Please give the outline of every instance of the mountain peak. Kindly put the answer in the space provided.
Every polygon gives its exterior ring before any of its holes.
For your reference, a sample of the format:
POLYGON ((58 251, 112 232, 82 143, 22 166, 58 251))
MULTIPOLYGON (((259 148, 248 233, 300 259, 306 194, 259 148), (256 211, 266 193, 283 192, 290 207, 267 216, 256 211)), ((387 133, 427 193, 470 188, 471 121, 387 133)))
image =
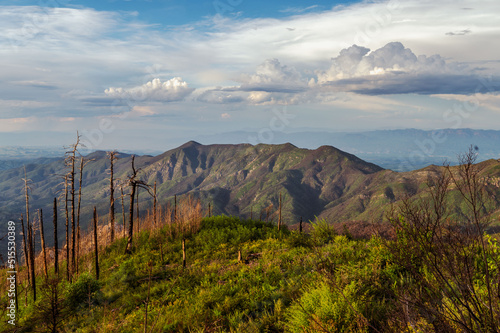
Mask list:
POLYGON ((193 140, 192 140, 190 141, 189 141, 179 147, 180 148, 187 148, 200 146, 203 145, 193 140))

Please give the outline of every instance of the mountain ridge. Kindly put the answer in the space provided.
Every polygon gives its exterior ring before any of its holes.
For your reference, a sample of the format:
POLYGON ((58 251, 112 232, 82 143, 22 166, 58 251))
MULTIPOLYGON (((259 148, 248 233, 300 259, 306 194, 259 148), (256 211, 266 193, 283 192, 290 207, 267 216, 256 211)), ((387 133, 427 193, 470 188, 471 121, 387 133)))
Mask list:
MULTIPOLYGON (((210 202, 213 214, 235 215, 246 218, 276 219, 276 212, 281 194, 283 201, 283 222, 292 226, 301 219, 306 221, 324 217, 328 222, 345 223, 355 220, 381 222, 388 207, 403 197, 425 192, 425 183, 429 177, 438 173, 443 167, 433 166, 410 172, 397 172, 385 169, 332 146, 322 146, 313 150, 297 147, 290 143, 277 145, 223 144, 203 145, 193 140, 156 156, 137 156, 135 162, 141 180, 151 185, 156 182, 159 205, 172 204, 175 195, 181 197, 188 195, 198 198, 206 209, 210 202)), ((83 171, 82 222, 84 228, 90 219, 93 205, 97 206, 99 216, 106 222, 109 209, 109 161, 104 151, 86 156, 94 158, 83 171)), ((31 203, 32 211, 39 208, 51 213, 53 197, 61 197, 62 176, 66 171, 62 158, 47 164, 31 164, 26 166, 28 178, 32 180, 31 203)), ((0 210, 3 220, 17 220, 24 211, 24 167, 0 171, 0 199, 4 204, 0 210)), ((119 198, 120 186, 127 193, 127 177, 130 173, 131 155, 120 153, 114 167, 116 183, 115 187, 117 224, 121 223, 121 210, 119 198)), ((500 160, 490 160, 481 164, 486 167, 485 175, 493 179, 500 179, 500 160)), ((143 189, 139 196, 141 213, 152 207, 152 199, 143 189)), ((500 207, 499 183, 491 187, 492 193, 496 193, 494 208, 500 207)), ((46 233, 50 235, 52 226, 48 224, 46 233)), ((63 207, 60 199, 59 210, 63 207)))

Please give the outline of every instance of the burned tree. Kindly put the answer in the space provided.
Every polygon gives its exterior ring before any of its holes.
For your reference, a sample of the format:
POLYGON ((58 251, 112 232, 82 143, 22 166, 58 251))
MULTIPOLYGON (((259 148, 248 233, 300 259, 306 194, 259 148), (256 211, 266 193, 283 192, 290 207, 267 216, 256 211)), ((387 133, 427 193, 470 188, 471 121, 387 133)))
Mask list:
MULTIPOLYGON (((76 230, 75 226, 76 222, 76 216, 75 193, 75 172, 76 154, 80 152, 78 152, 78 147, 80 144, 80 137, 77 131, 77 136, 76 143, 70 146, 68 151, 66 153, 65 163, 69 170, 67 174, 67 178, 68 184, 67 184, 70 188, 69 193, 71 205, 71 229, 72 233, 71 238, 71 265, 74 270, 76 262, 75 256, 76 252, 76 230)), ((68 268, 70 265, 69 256, 68 258, 68 268)))
POLYGON ((77 240, 76 249, 76 272, 78 275, 78 260, 80 252, 80 220, 81 204, 82 192, 83 176, 83 172, 84 168, 89 162, 93 161, 93 159, 87 160, 82 157, 80 159, 79 180, 78 200, 77 207, 77 224, 76 229, 77 237, 76 235, 77 240))
POLYGON ((110 234, 111 242, 113 242, 115 237, 115 219, 114 196, 114 162, 117 158, 117 152, 113 151, 107 153, 108 156, 110 160, 110 215, 109 213, 110 229, 111 227, 110 234))
POLYGON ((56 275, 58 275, 59 271, 58 266, 58 243, 57 222, 57 200, 58 199, 54 198, 53 209, 53 218, 54 238, 54 270, 56 275))
POLYGON ((97 227, 98 221, 97 215, 96 208, 94 205, 93 216, 93 226, 94 238, 95 258, 95 266, 96 280, 100 279, 99 278, 99 270, 98 251, 98 246, 97 227))
POLYGON ((30 266, 30 262, 28 248, 27 249, 28 245, 26 235, 26 231, 25 231, 23 215, 21 215, 21 219, 20 217, 21 222, 23 238, 23 247, 25 262, 27 267, 28 275, 28 283, 31 284, 30 266))
POLYGON ((31 255, 32 254, 30 244, 31 246, 31 240, 29 212, 29 192, 30 188, 28 184, 31 181, 27 177, 26 165, 24 167, 24 171, 25 177, 22 179, 24 180, 26 213, 26 217, 27 227, 26 231, 27 233, 27 239, 25 238, 24 229, 24 225, 22 215, 21 219, 23 231, 23 237, 25 245, 24 252, 25 250, 25 257, 27 265, 28 271, 28 279, 30 284, 34 285, 34 278, 31 273, 32 272, 31 268, 32 264, 31 255))
POLYGON ((64 183, 64 187, 65 209, 65 219, 66 241, 66 270, 67 280, 70 281, 70 264, 69 257, 70 259, 69 252, 70 247, 69 234, 69 221, 68 200, 68 175, 65 175, 64 178, 65 179, 64 183))
POLYGON ((36 302, 36 286, 35 265, 35 252, 34 231, 33 224, 28 221, 27 220, 28 236, 28 249, 30 261, 30 270, 32 285, 33 297, 33 301, 36 302))
POLYGON ((45 276, 46 280, 48 277, 47 262, 46 251, 44 234, 43 221, 43 212, 41 208, 38 212, 39 214, 39 221, 40 225, 39 225, 41 241, 42 253, 44 264, 44 269, 45 276))
POLYGON ((121 197, 122 215, 123 233, 123 237, 125 237, 126 226, 125 219, 125 214, 124 197, 123 187, 124 186, 120 185, 121 197))
POLYGON ((135 157, 136 156, 132 155, 131 162, 132 171, 132 175, 128 177, 128 184, 130 188, 130 192, 129 197, 130 197, 129 216, 128 236, 126 248, 124 253, 131 253, 133 237, 134 221, 134 200, 136 192, 138 188, 143 188, 147 190, 150 194, 150 186, 143 181, 137 179, 137 175, 140 170, 136 170, 134 162, 135 162, 135 157))

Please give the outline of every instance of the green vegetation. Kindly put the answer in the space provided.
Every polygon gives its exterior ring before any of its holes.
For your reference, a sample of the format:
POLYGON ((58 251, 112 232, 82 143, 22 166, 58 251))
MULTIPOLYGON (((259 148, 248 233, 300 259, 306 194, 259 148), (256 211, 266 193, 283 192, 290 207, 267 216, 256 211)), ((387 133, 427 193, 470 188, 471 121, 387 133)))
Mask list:
MULTIPOLYGON (((373 237, 368 240, 354 240, 352 236, 338 235, 332 226, 323 221, 315 221, 309 234, 285 229, 278 233, 277 226, 268 223, 221 216, 203 219, 198 230, 186 237, 188 265, 183 270, 180 235, 170 232, 171 226, 140 232, 134 240, 134 252, 130 255, 124 255, 125 239, 119 239, 103 250, 100 259, 101 274, 99 282, 93 277, 92 252, 81 258, 80 267, 88 267, 91 272, 84 272, 71 283, 52 278, 46 281, 37 280, 41 294, 34 305, 28 295, 28 307, 20 294, 18 332, 51 332, 51 304, 57 304, 57 332, 143 332, 148 309, 147 332, 402 332, 412 325, 432 332, 432 320, 402 301, 402 296, 420 285, 400 262, 392 244, 403 245, 373 237), (406 321, 403 310, 405 306, 410 320, 406 321), (242 260, 238 263, 238 251, 242 252, 242 260), (57 300, 54 293, 55 288, 59 292, 57 300), (162 244, 163 261, 160 250, 162 244)), ((488 263, 496 280, 499 276, 497 265, 500 259, 497 240, 488 235, 488 263)), ((474 279, 478 294, 485 294, 484 276, 478 275, 474 279)), ((424 262, 421 271, 430 274, 424 262)), ((9 326, 3 321, 3 331, 9 331, 9 326)), ((5 296, 0 306, 6 308, 5 296)), ((409 242, 407 233, 404 242, 409 242)))
MULTIPOLYGON (((335 225, 319 217, 307 227, 307 233, 289 229, 285 226, 278 230, 276 223, 222 216, 203 218, 200 201, 192 198, 177 201, 165 211, 149 212, 135 221, 128 239, 121 233, 109 244, 109 227, 101 225, 99 243, 96 247, 90 234, 82 238, 82 252, 76 256, 79 271, 65 277, 66 260, 60 261, 60 274, 55 274, 51 258, 47 277, 42 270, 41 257, 37 257, 36 289, 29 286, 26 267, 19 268, 17 326, 13 327, 4 320, 0 324, 1 332, 310 332, 500 332, 500 236, 487 233, 494 205, 489 205, 492 196, 479 165, 475 165, 475 153, 471 150, 461 158, 459 167, 445 167, 434 177, 428 177, 425 192, 397 201, 386 217, 390 226, 377 225, 367 234, 367 225, 350 223, 335 225), (94 261, 95 248, 99 248, 98 266, 94 261)), ((0 284, 0 306, 2 318, 7 318, 8 284, 0 284)), ((380 188, 380 200, 394 200, 395 185, 380 188)))

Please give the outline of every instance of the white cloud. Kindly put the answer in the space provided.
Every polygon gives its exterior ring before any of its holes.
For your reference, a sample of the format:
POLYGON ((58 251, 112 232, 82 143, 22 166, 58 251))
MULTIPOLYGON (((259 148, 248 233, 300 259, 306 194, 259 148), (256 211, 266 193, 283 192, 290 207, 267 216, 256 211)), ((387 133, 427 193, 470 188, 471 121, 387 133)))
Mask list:
POLYGON ((235 103, 246 103, 256 105, 289 104, 294 104, 298 103, 302 94, 308 90, 308 83, 295 68, 284 65, 282 65, 278 59, 268 59, 258 66, 254 74, 242 74, 239 79, 242 85, 208 89, 204 90, 197 98, 198 101, 218 104, 235 103))
MULTIPOLYGON (((430 94, 468 94, 476 92, 483 78, 467 65, 455 62, 449 62, 439 55, 416 55, 400 42, 392 42, 372 52, 367 48, 355 45, 340 51, 339 55, 332 59, 331 67, 325 70, 318 69, 309 77, 305 77, 293 67, 282 65, 278 59, 270 59, 258 66, 254 74, 240 75, 241 85, 207 89, 198 95, 197 101, 221 104, 232 103, 246 103, 256 105, 319 103, 328 103, 335 100, 338 104, 338 93, 350 92, 361 95, 430 94)), ((496 91, 500 90, 500 76, 493 77, 490 85, 496 91)))
POLYGON ((105 94, 110 97, 133 101, 136 102, 146 102, 150 101, 159 102, 170 102, 182 100, 193 92, 193 88, 188 87, 188 84, 179 77, 177 77, 163 82, 157 78, 141 86, 135 87, 129 89, 121 88, 109 88, 105 90, 105 94))
MULTIPOLYGON (((135 13, 103 11, 85 8, 42 8, 34 6, 0 6, 0 100, 14 101, 0 104, 0 118, 47 117, 86 117, 86 122, 110 114, 116 100, 134 98, 132 105, 122 104, 122 112, 131 112, 134 107, 164 102, 187 100, 179 108, 206 114, 208 119, 216 119, 222 113, 220 104, 232 104, 243 109, 245 105, 298 104, 309 103, 310 110, 323 103, 322 112, 339 112, 344 108, 369 112, 371 102, 374 109, 406 107, 390 102, 395 96, 368 96, 373 95, 402 93, 433 94, 465 96, 473 92, 477 81, 491 74, 494 82, 500 73, 500 44, 493 42, 500 39, 498 19, 500 2, 487 0, 441 1, 427 0, 361 2, 321 11, 325 7, 313 8, 311 12, 295 10, 295 15, 280 19, 268 18, 246 19, 240 17, 212 18, 184 27, 153 26, 140 21, 135 13), (155 78, 170 78, 180 76, 190 85, 164 87, 165 82, 153 83, 155 78), (395 45, 383 47, 394 40, 401 42, 404 48, 395 45), (348 49, 354 44, 360 45, 359 49, 348 49), (375 51, 366 53, 362 46, 375 51)), ((171 116, 176 122, 187 119, 189 113, 174 109, 175 104, 170 104, 158 114, 171 116)), ((153 118, 136 109, 135 113, 143 121, 153 118)), ((491 111, 497 104, 483 101, 491 111)), ((493 89, 479 91, 485 93, 499 88, 492 83, 493 89)))
MULTIPOLYGON (((415 55, 409 48, 405 48, 401 42, 392 42, 372 52, 367 48, 354 45, 341 51, 339 56, 332 59, 332 66, 327 71, 318 71, 318 85, 328 86, 334 91, 348 91, 370 95, 415 93, 420 94, 437 94, 441 93, 454 94, 467 94, 476 92, 481 76, 468 66, 455 62, 448 62, 439 55, 428 56, 424 55, 415 55)), ((493 79, 493 85, 500 91, 500 75, 493 79)))

